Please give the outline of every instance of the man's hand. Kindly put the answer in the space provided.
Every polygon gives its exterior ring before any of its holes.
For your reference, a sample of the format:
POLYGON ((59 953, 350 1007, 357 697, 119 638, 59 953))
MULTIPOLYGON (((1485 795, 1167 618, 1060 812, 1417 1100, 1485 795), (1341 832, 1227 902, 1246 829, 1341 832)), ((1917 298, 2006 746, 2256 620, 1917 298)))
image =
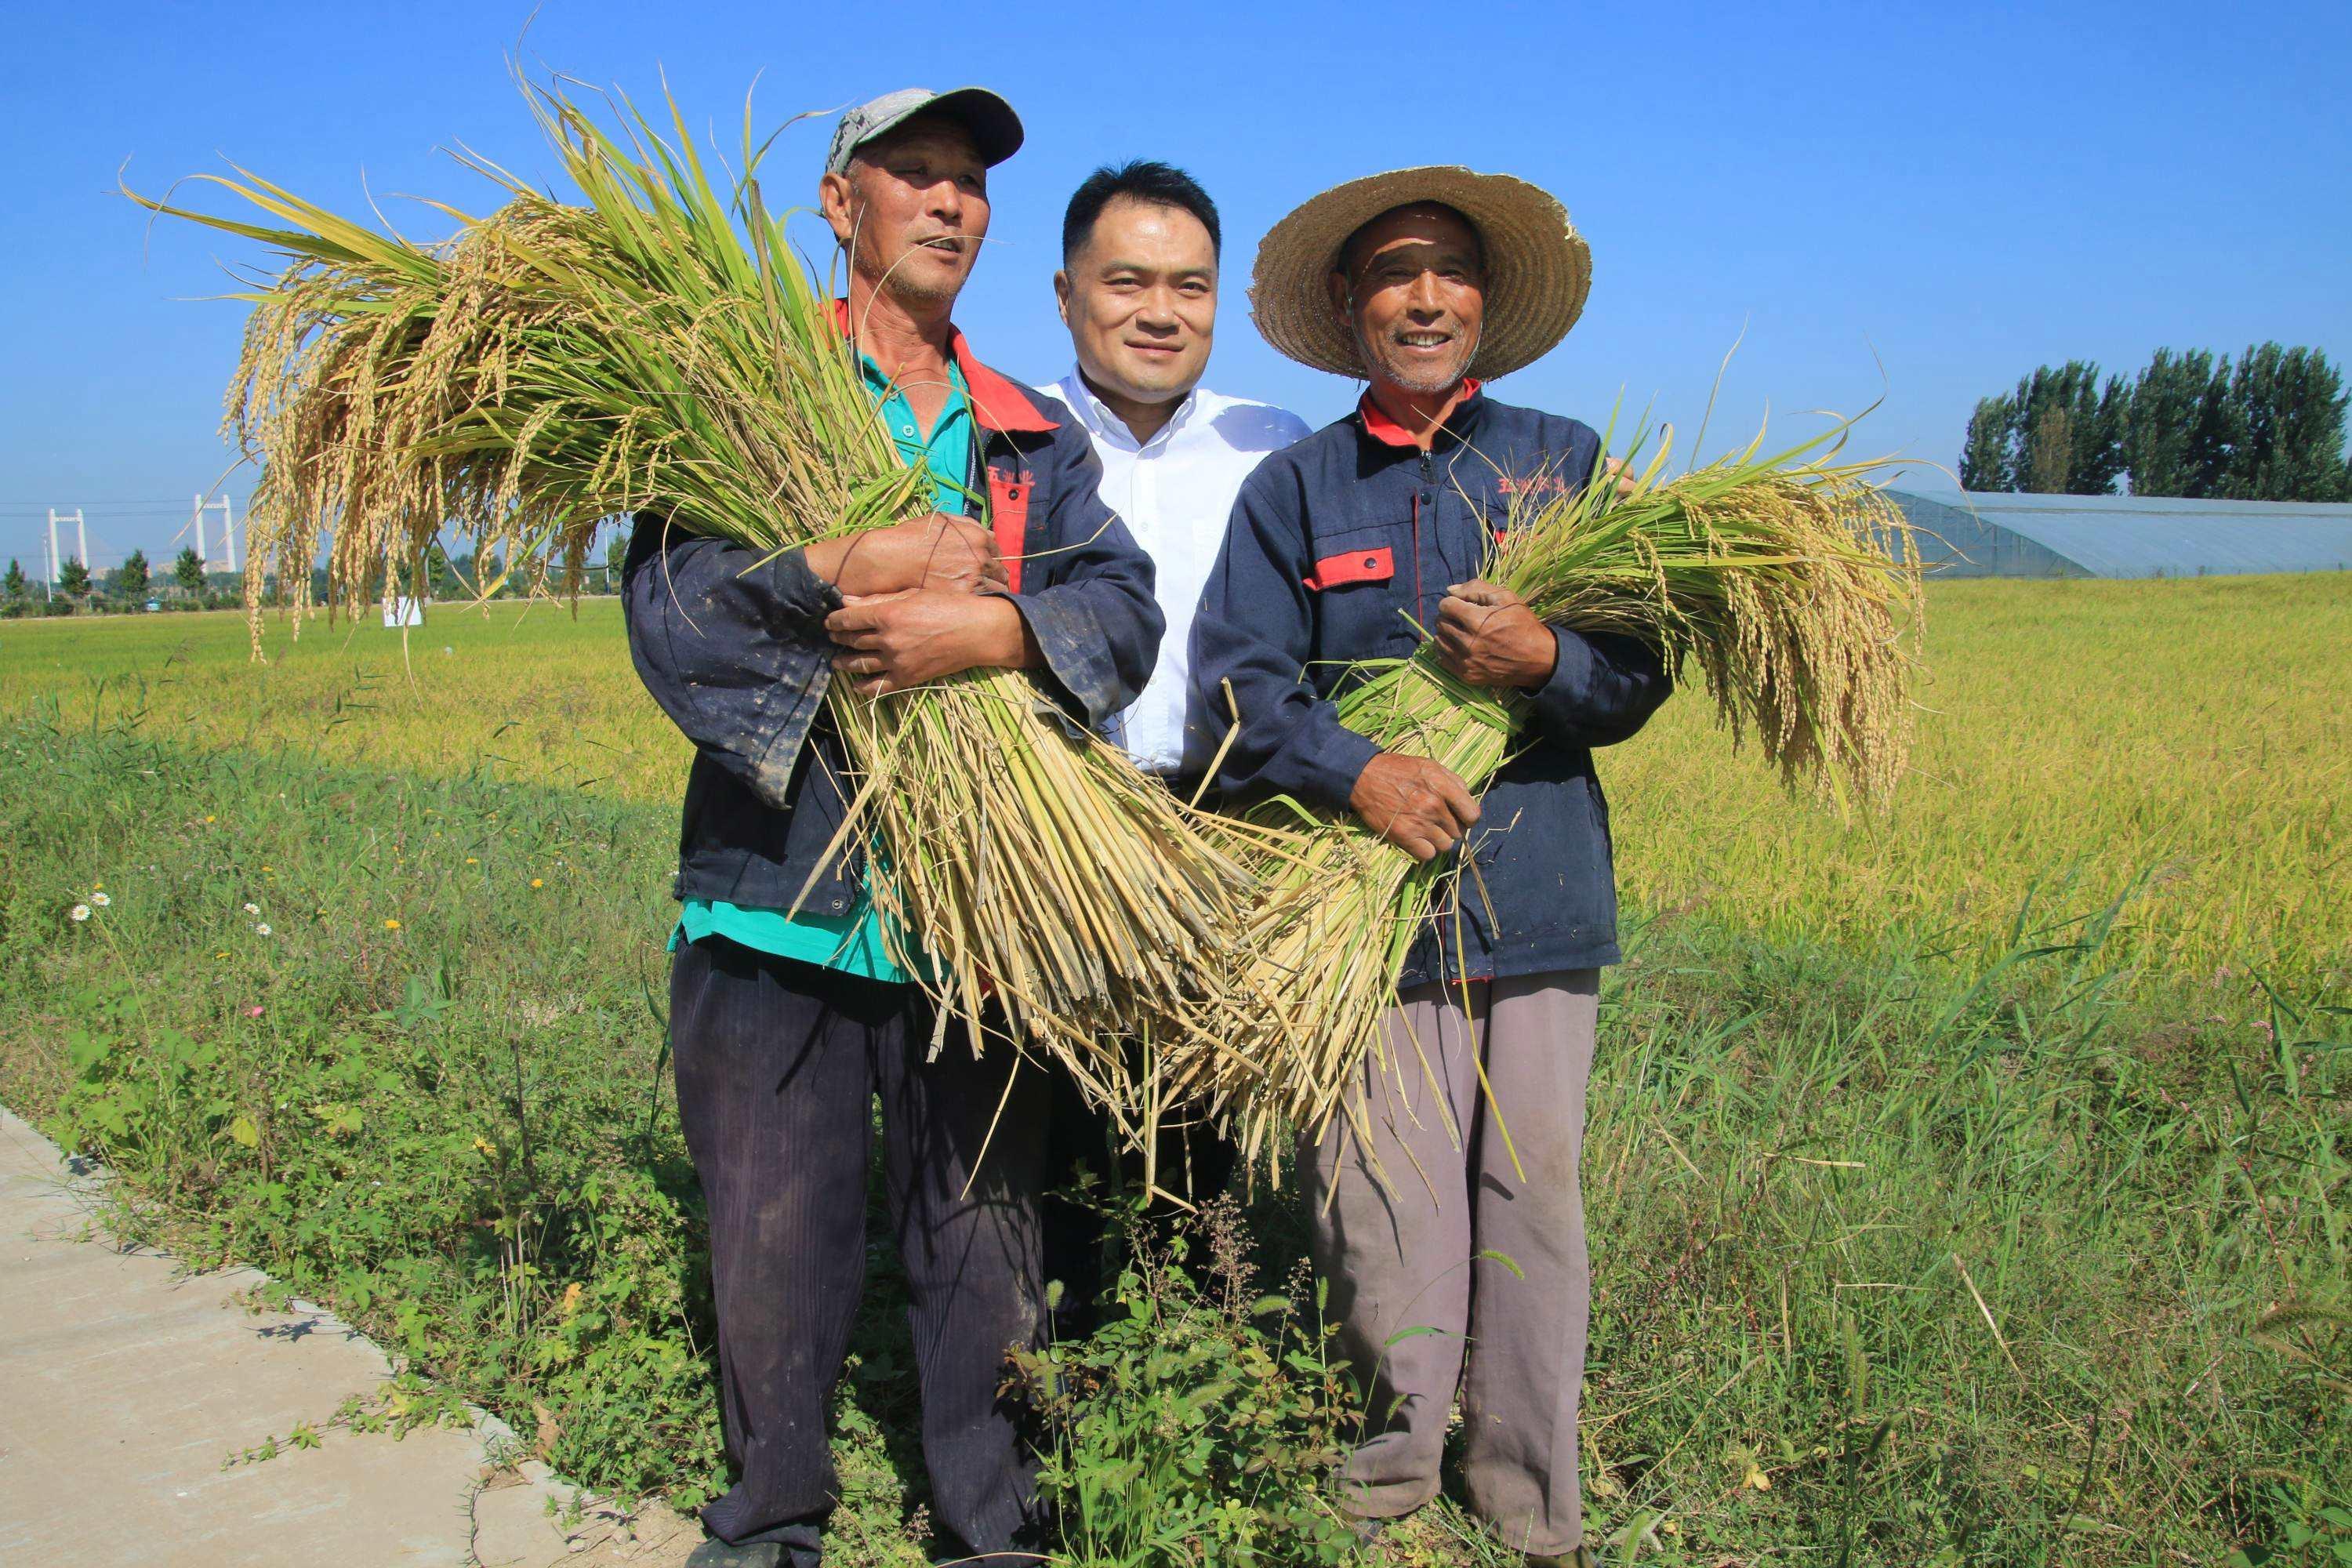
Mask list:
POLYGON ((1556 664, 1559 647, 1554 633, 1513 593, 1480 579, 1450 586, 1440 606, 1434 641, 1438 661, 1451 673, 1471 685, 1494 689, 1534 689, 1550 678, 1556 664))
POLYGON ((1349 796, 1349 806, 1370 828, 1424 863, 1453 847, 1480 816, 1479 805, 1460 778, 1437 762, 1399 753, 1384 752, 1374 756, 1359 776, 1349 796))
POLYGON ((973 668, 1030 668, 1041 658, 1023 616, 1008 596, 941 589, 914 589, 877 595, 845 595, 844 607, 826 618, 826 629, 843 651, 831 660, 835 672, 863 696, 875 697, 909 689, 973 668))
POLYGON ((1622 500, 1633 495, 1639 489, 1638 478, 1622 458, 1610 458, 1603 460, 1602 470, 1603 478, 1612 482, 1615 492, 1612 500, 1622 500))
POLYGON ((972 520, 936 512, 907 522, 816 542, 805 547, 804 557, 813 572, 834 584, 844 595, 875 595, 919 589, 971 595, 988 584, 1003 585, 1008 578, 994 537, 972 520))

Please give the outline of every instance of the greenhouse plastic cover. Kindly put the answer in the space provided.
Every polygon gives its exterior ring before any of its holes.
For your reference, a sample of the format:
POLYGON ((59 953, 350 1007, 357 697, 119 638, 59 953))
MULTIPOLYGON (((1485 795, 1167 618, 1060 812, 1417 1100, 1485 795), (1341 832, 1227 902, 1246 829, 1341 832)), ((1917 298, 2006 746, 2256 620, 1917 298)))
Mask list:
POLYGON ((1922 554, 1929 562, 1949 562, 1937 575, 2085 575, 2117 578, 2352 570, 2352 503, 2306 503, 2028 493, 1967 492, 1904 487, 1887 491, 1916 526, 1938 537, 1921 539, 1922 554))

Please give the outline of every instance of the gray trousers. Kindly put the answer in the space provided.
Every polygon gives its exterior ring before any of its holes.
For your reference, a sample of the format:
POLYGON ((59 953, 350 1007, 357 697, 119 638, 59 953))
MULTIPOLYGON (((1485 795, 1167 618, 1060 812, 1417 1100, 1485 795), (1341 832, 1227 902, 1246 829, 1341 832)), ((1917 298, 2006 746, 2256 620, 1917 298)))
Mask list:
POLYGON ((1598 971, 1584 969, 1477 984, 1464 987, 1426 985, 1402 991, 1349 1101, 1319 1142, 1299 1149, 1317 1265, 1328 1284, 1343 1351, 1366 1397, 1366 1437, 1343 1468, 1344 1508, 1364 1518, 1395 1518, 1436 1495, 1450 1408, 1459 1387, 1465 1418, 1465 1477, 1470 1507, 1515 1550, 1560 1554, 1582 1543, 1576 1429, 1590 1308, 1590 1279, 1579 1168, 1596 1019, 1598 971), (1482 1061, 1493 1094, 1490 1105, 1478 1082, 1482 1061))

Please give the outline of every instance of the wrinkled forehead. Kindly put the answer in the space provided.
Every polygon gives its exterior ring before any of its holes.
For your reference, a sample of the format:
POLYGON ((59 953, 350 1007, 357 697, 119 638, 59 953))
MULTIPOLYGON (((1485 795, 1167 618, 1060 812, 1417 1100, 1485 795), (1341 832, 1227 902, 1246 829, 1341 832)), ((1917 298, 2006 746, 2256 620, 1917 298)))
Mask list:
POLYGON ((1357 228, 1341 246, 1339 256, 1339 269, 1352 276, 1372 254, 1402 242, 1462 252, 1483 266, 1484 255, 1483 239, 1475 225, 1459 210, 1440 202, 1421 202, 1402 205, 1381 213, 1357 228))

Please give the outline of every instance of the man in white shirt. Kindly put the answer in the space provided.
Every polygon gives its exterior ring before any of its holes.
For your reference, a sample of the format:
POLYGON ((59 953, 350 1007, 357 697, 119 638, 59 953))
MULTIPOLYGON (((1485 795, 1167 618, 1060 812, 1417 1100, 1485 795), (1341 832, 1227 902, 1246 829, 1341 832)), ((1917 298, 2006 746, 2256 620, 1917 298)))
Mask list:
POLYGON ((1156 666, 1139 700, 1120 716, 1114 735, 1145 770, 1174 781, 1199 775, 1213 755, 1215 729, 1186 712, 1191 624, 1242 482, 1263 458, 1308 435, 1308 426, 1287 411, 1202 387, 1215 330, 1221 231, 1215 205, 1192 177, 1163 163, 1139 161, 1097 170, 1073 194, 1064 219, 1062 267, 1054 280, 1060 314, 1072 337, 1076 366, 1047 391, 1063 401, 1089 435, 1104 471, 1099 494, 1156 564, 1156 595, 1168 622, 1156 666))
MULTIPOLYGON (((1221 232, 1215 205, 1192 176, 1159 162, 1099 168, 1074 193, 1064 218, 1063 265, 1053 279, 1061 315, 1074 343, 1076 368, 1045 391, 1061 400, 1088 435, 1104 470, 1098 494, 1156 564, 1156 597, 1168 623, 1155 667, 1139 700, 1119 716, 1112 733, 1140 766, 1187 795, 1213 758, 1216 727, 1186 711, 1192 620, 1244 480, 1262 458, 1309 434, 1306 423, 1285 410, 1201 388, 1215 330, 1221 232)), ((1055 1332, 1068 1339, 1091 1329, 1101 1273, 1102 1219, 1087 1201, 1072 1201, 1079 1164, 1099 1174, 1111 1155, 1107 1120, 1087 1107, 1064 1075, 1055 1075, 1043 1233, 1045 1276, 1063 1284, 1055 1332)), ((1223 1187, 1234 1156, 1230 1144, 1198 1127, 1178 1127, 1161 1137, 1161 1182, 1202 1199, 1223 1187)), ((1139 1173, 1140 1160, 1128 1160, 1129 1182, 1139 1173)))

